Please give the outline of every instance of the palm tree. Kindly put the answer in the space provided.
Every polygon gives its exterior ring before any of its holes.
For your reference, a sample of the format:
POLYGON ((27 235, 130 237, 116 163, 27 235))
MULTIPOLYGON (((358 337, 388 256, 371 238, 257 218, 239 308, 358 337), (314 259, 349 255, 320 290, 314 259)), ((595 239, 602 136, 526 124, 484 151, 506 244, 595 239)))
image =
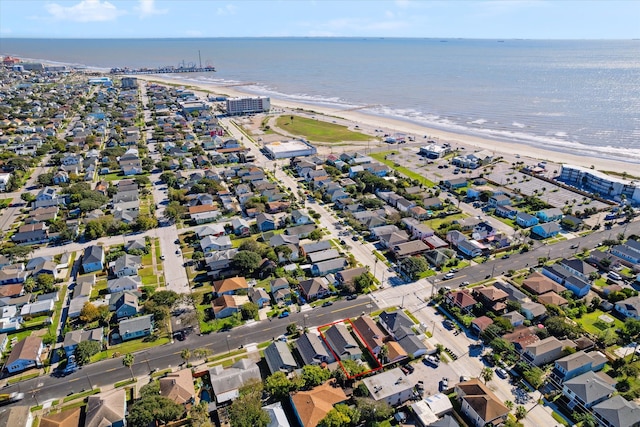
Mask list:
POLYGON ((135 379, 132 369, 132 367, 134 363, 135 358, 133 354, 129 353, 128 353, 123 357, 122 364, 130 369, 132 381, 133 380, 135 379))
POLYGON ((381 346, 378 356, 381 363, 385 363, 385 362, 388 358, 388 354, 389 352, 388 347, 386 344, 381 346))
POLYGON ((525 418, 527 414, 527 411, 525 407, 521 405, 519 405, 516 409, 515 415, 518 420, 521 420, 525 418))
POLYGON ((180 354, 181 358, 188 364, 190 359, 192 355, 191 351, 187 348, 186 348, 182 350, 180 354))
POLYGON ((486 367, 484 368, 483 368, 480 374, 480 376, 485 383, 485 384, 489 382, 493 379, 494 372, 491 368, 487 367, 486 367))
POLYGON ((198 348, 193 351, 193 355, 197 358, 205 358, 212 354, 212 352, 210 349, 204 348, 198 348))
POLYGON ((514 405, 513 401, 508 400, 504 402, 505 406, 510 410, 512 410, 514 406, 514 405))

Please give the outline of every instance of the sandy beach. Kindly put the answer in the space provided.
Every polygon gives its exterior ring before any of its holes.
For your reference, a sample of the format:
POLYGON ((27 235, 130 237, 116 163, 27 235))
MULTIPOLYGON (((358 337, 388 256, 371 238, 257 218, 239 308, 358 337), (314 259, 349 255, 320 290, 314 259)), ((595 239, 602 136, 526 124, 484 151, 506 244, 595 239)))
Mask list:
MULTIPOLYGON (((271 108, 290 110, 301 109, 332 117, 341 118, 358 126, 366 133, 374 133, 366 130, 381 129, 388 133, 401 133, 417 135, 428 135, 430 139, 434 139, 440 142, 448 142, 453 146, 462 146, 468 149, 485 149, 493 151, 497 155, 501 155, 510 161, 517 155, 523 158, 538 159, 557 164, 569 164, 590 167, 603 171, 616 171, 621 173, 625 171, 631 175, 636 175, 637 164, 588 156, 580 156, 531 146, 515 142, 511 143, 469 135, 459 134, 431 128, 408 122, 385 117, 369 115, 356 110, 341 110, 317 105, 298 103, 271 97, 271 108)), ((230 87, 168 78, 156 75, 139 75, 137 79, 174 85, 179 84, 215 94, 233 97, 256 96, 242 91, 239 86, 230 87)), ((389 146, 390 151, 395 146, 389 146)))

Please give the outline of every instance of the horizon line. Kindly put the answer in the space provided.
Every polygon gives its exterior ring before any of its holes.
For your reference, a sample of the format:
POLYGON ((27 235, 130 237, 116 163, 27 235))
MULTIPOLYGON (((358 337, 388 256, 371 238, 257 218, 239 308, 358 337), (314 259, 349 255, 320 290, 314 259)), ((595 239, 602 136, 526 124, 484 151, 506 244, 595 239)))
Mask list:
POLYGON ((528 40, 541 41, 634 41, 640 40, 638 37, 626 38, 544 38, 518 37, 461 37, 445 36, 441 37, 429 36, 194 36, 156 37, 58 37, 36 36, 16 36, 12 37, 2 36, 0 40, 8 40, 12 39, 17 40, 185 40, 228 39, 394 39, 399 40, 403 39, 408 40, 485 40, 518 41, 528 40))

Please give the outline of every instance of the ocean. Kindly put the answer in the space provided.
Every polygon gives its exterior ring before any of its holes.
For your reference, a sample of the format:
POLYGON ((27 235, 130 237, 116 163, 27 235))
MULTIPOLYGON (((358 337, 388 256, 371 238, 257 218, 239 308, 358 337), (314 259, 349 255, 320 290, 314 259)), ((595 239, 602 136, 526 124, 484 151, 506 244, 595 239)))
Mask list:
POLYGON ((176 80, 205 82, 222 85, 238 84, 243 91, 271 96, 313 105, 324 105, 342 109, 361 108, 361 112, 415 122, 430 127, 577 154, 640 163, 640 40, 596 41, 358 38, 267 38, 52 40, 1 38, 0 53, 39 60, 107 70, 113 67, 141 67, 214 65, 217 73, 174 75, 176 80))

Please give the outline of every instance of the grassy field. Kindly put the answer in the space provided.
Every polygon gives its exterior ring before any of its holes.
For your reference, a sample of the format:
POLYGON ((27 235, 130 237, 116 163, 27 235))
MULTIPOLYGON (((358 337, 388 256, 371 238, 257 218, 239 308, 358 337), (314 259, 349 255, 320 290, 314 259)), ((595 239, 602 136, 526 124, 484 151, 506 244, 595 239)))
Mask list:
POLYGON ((459 213, 442 218, 435 218, 424 222, 426 225, 434 230, 438 230, 440 225, 444 223, 450 223, 455 220, 460 220, 468 217, 468 215, 463 213, 459 213))
POLYGON ((13 199, 11 198, 3 198, 5 199, 0 199, 0 209, 9 206, 9 205, 13 199))
POLYGON ((390 150, 389 152, 371 153, 370 156, 381 163, 386 165, 413 180, 416 180, 424 185, 428 187, 434 187, 436 184, 419 174, 405 167, 401 166, 396 166, 395 162, 385 159, 385 156, 392 153, 390 150))
POLYGON ((346 126, 336 124, 302 117, 285 115, 277 118, 276 126, 292 134, 304 137, 312 141, 334 143, 349 141, 367 141, 373 139, 371 136, 349 130, 346 126))
POLYGON ((597 335, 607 328, 619 329, 623 327, 623 323, 621 321, 610 315, 609 316, 615 321, 608 325, 598 319, 599 315, 606 314, 600 310, 593 311, 595 312, 585 314, 579 319, 575 319, 576 323, 577 322, 589 333, 597 335))

